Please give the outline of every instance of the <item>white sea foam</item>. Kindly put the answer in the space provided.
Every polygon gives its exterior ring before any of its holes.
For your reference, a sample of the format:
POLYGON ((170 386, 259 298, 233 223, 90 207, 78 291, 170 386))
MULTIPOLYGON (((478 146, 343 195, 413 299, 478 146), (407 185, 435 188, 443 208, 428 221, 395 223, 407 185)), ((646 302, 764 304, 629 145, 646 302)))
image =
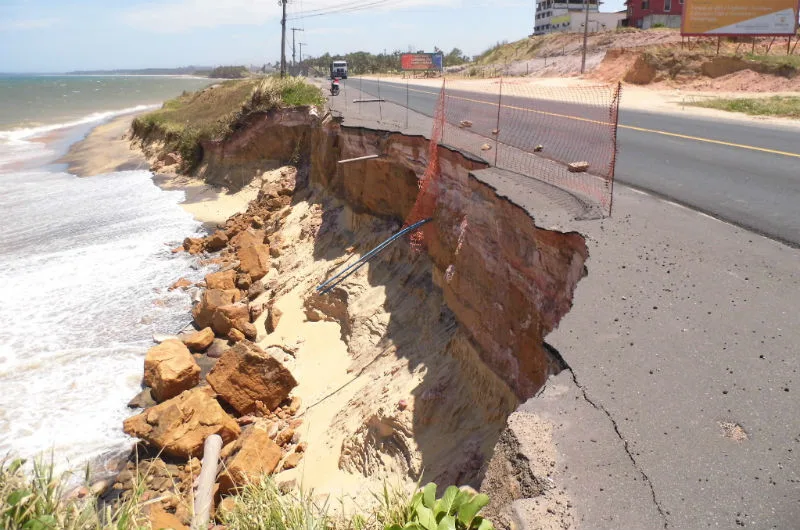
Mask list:
POLYGON ((22 163, 29 165, 33 162, 45 161, 52 158, 55 152, 43 142, 37 140, 47 133, 101 122, 119 116, 153 109, 159 107, 156 105, 141 105, 118 110, 93 113, 73 121, 62 123, 3 131, 0 131, 0 172, 4 172, 4 168, 9 168, 22 163))
POLYGON ((68 122, 28 128, 22 128, 5 131, 0 131, 0 141, 7 141, 11 142, 28 139, 53 131, 94 123, 98 123, 104 120, 123 115, 155 109, 160 105, 138 105, 136 106, 117 110, 100 112, 96 112, 75 120, 68 122))
POLYGON ((199 224, 178 206, 183 193, 162 191, 152 183, 149 171, 130 171, 83 179, 67 174, 37 170, 2 174, 4 191, 0 196, 0 207, 4 221, 0 225, 0 323, 0 435, 0 455, 9 451, 27 457, 54 449, 60 464, 81 465, 92 457, 131 444, 121 430, 121 421, 130 413, 125 404, 139 389, 143 357, 154 333, 175 333, 189 321, 190 296, 180 290, 169 292, 165 288, 182 275, 197 281, 209 270, 199 269, 186 254, 172 254, 168 247, 199 231, 199 224))

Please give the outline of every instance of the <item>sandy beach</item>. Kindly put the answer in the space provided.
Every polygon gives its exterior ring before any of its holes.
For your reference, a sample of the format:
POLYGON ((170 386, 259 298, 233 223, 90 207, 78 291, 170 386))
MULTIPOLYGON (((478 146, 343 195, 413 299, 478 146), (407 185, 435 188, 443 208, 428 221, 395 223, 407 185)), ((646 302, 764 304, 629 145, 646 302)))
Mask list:
MULTIPOLYGON (((81 177, 88 177, 120 171, 141 170, 149 170, 154 160, 149 160, 143 151, 132 144, 130 130, 132 121, 137 115, 124 115, 96 127, 82 140, 71 146, 68 153, 57 161, 68 165, 68 172, 81 177)), ((236 193, 228 193, 228 190, 213 187, 200 180, 178 174, 176 166, 169 166, 153 175, 153 182, 163 189, 184 191, 185 199, 180 205, 199 221, 211 229, 232 215, 245 210, 248 203, 258 195, 258 187, 254 185, 247 186, 236 193)))

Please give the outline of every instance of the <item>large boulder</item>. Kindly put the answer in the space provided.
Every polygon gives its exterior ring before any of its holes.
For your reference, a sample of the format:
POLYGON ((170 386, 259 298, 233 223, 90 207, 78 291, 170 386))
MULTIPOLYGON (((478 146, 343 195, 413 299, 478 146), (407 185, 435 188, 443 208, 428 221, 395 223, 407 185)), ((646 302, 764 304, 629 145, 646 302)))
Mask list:
POLYGON ((242 341, 223 353, 219 361, 207 377, 207 381, 216 392, 239 413, 243 415, 253 412, 256 406, 256 401, 260 401, 270 410, 275 410, 297 384, 291 373, 276 359, 269 355, 256 345, 247 341, 242 341))
POLYGON ((178 396, 146 410, 140 414, 127 419, 124 423, 124 432, 141 439, 146 443, 162 451, 167 455, 186 459, 202 456, 204 440, 212 434, 219 434, 225 443, 233 441, 241 432, 237 422, 227 414, 213 396, 212 390, 206 386, 184 392, 178 396))
POLYGON ((266 235, 265 231, 261 230, 246 229, 236 234, 231 240, 231 246, 235 249, 239 249, 244 247, 251 246, 258 244, 263 244, 265 241, 266 235))
POLYGON ((209 326, 201 330, 182 337, 182 341, 188 348, 191 352, 201 352, 206 350, 212 343, 215 336, 213 331, 209 326))
POLYGON ((267 432, 257 427, 249 427, 242 436, 233 443, 223 449, 224 464, 218 479, 221 494, 225 494, 236 488, 244 485, 249 482, 257 482, 263 474, 271 474, 276 468, 282 457, 281 449, 269 436, 267 432))
POLYGON ((225 336, 229 333, 230 329, 234 327, 243 331, 236 323, 239 319, 243 319, 249 323, 249 310, 247 305, 243 303, 238 303, 234 304, 230 304, 218 307, 215 311, 212 317, 211 326, 214 332, 220 336, 225 336))
POLYGON ((209 289, 231 290, 237 288, 235 284, 236 276, 236 271, 230 268, 229 270, 216 272, 206 275, 205 279, 208 290, 209 289))
POLYGON ((207 289, 202 295, 200 302, 195 305, 192 310, 192 314, 196 324, 201 328, 210 327, 212 322, 212 318, 217 308, 237 302, 241 299, 241 292, 237 289, 229 289, 225 290, 217 289, 207 289))
POLYGON ((198 254, 204 250, 204 243, 203 239, 199 238, 192 238, 186 237, 183 242, 183 248, 190 254, 198 254))
POLYGON ((205 239, 205 248, 211 252, 215 252, 221 250, 225 248, 228 242, 228 238, 225 232, 218 230, 212 234, 205 239))
POLYGON ((192 357, 190 351, 179 339, 169 339, 151 348, 146 354, 144 372, 144 382, 146 386, 151 387, 151 392, 154 399, 160 402, 174 397, 198 384, 199 380, 200 369, 192 357))
POLYGON ((266 275, 271 265, 271 259, 268 245, 261 243, 256 243, 240 247, 237 252, 237 258, 240 262, 239 267, 240 271, 249 275, 253 281, 260 279, 266 275))

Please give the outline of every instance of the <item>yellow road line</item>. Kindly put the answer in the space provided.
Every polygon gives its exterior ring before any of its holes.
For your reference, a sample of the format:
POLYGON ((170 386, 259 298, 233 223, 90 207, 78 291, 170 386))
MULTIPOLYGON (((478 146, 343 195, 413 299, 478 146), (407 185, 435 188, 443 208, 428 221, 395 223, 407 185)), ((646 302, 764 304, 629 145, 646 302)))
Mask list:
MULTIPOLYGON (((755 151, 796 158, 800 158, 800 153, 796 153, 788 152, 766 148, 711 139, 658 130, 619 124, 618 128, 663 135, 677 138, 755 151)), ((604 125, 612 125, 612 123, 588 119, 575 116, 549 112, 509 105, 501 105, 505 108, 529 112, 551 116, 604 125)), ((450 95, 446 97, 460 100, 494 106, 497 105, 492 102, 450 95)), ((438 92, 434 92, 423 90, 409 88, 410 91, 438 95, 438 92)))
POLYGON ((757 151, 791 157, 800 158, 800 153, 793 153, 754 146, 734 143, 687 135, 657 130, 643 128, 621 124, 617 127, 641 132, 645 132, 696 141, 703 142, 732 147, 757 151))

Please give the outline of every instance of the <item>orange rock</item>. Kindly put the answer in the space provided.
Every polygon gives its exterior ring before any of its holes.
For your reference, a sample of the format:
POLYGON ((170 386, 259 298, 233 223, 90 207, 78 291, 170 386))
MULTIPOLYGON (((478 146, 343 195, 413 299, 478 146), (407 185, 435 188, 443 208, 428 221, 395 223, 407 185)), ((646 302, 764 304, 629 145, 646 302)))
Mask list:
POLYGON ((223 249, 227 246, 228 242, 228 238, 224 231, 218 230, 209 236, 205 240, 205 248, 210 252, 215 252, 223 249))
POLYGON ((255 409, 256 401, 262 401, 268 410, 273 410, 286 398, 297 383, 291 373, 277 360, 267 354, 255 344, 248 342, 241 342, 224 353, 207 377, 207 381, 219 395, 223 399, 242 415, 252 413, 255 409))
POLYGON ((263 230, 256 230, 248 229, 238 232, 231 240, 231 246, 236 249, 247 247, 264 243, 266 235, 263 230))
POLYGON ((233 328, 234 328, 242 332, 245 337, 249 340, 255 342, 257 338, 257 330, 255 326, 246 318, 237 318, 233 323, 233 328))
POLYGON ((249 323, 249 310, 246 304, 240 303, 235 304, 228 304, 217 308, 212 317, 211 326, 214 332, 221 336, 226 336, 234 326, 241 331, 245 332, 241 327, 234 324, 242 318, 249 323))
POLYGON ((183 243, 183 248, 190 254, 198 254, 204 250, 204 243, 203 239, 197 238, 186 238, 183 243))
POLYGON ((236 289, 235 281, 236 277, 236 271, 232 269, 229 270, 216 272, 206 275, 205 280, 208 289, 214 289, 229 290, 236 289))
POLYGON ((240 247, 237 253, 237 257, 240 261, 239 270, 249 275, 253 281, 260 279, 268 272, 271 264, 271 260, 269 250, 269 246, 262 243, 240 247))
POLYGON ((147 353, 145 358, 144 377, 145 385, 151 387, 151 392, 154 399, 160 402, 174 397, 184 391, 198 385, 200 369, 192 357, 188 348, 180 341, 176 339, 169 339, 156 346, 152 347, 147 353))
POLYGON ((184 290, 192 285, 192 284, 193 283, 185 278, 180 278, 180 279, 173 283, 167 290, 172 291, 179 288, 184 289, 184 290))
POLYGON ((124 421, 124 432, 141 439, 146 443, 162 451, 167 455, 186 459, 202 456, 204 440, 212 434, 219 434, 226 443, 235 439, 241 432, 237 422, 227 414, 213 397, 213 391, 206 386, 186 391, 176 397, 166 401, 124 421))
POLYGON ((251 426, 238 440, 233 443, 231 448, 225 448, 226 453, 231 455, 224 461, 223 472, 218 476, 219 490, 221 494, 226 494, 238 486, 242 486, 249 481, 254 482, 258 481, 263 474, 269 474, 274 471, 281 459, 282 455, 280 447, 271 440, 265 431, 251 426))
POLYGON ((204 291, 200 301, 192 310, 192 314, 197 325, 201 328, 210 327, 214 313, 217 308, 237 302, 241 297, 241 292, 237 289, 229 290, 209 289, 204 291))
POLYGON ((237 343, 242 341, 246 339, 246 338, 243 332, 235 328, 231 328, 226 336, 231 342, 235 342, 237 343))
POLYGON ((283 469, 286 470, 296 468, 302 458, 302 453, 295 452, 288 455, 284 461, 283 465, 283 469))
POLYGON ((279 446, 283 446, 291 441, 295 433, 294 429, 290 428, 286 428, 277 435, 275 441, 279 446))
POLYGON ((282 311, 273 304, 270 304, 268 308, 268 314, 267 318, 265 322, 266 329, 268 333, 273 333, 277 327, 282 316, 282 311))
POLYGON ((209 326, 201 330, 191 334, 182 338, 183 343, 187 346, 190 351, 195 352, 201 352, 206 350, 213 342, 215 336, 213 331, 209 326))
POLYGON ((150 505, 147 509, 147 517, 150 523, 150 529, 155 530, 171 529, 174 530, 188 530, 189 527, 183 524, 181 520, 175 515, 168 512, 162 507, 160 503, 156 503, 150 505))

